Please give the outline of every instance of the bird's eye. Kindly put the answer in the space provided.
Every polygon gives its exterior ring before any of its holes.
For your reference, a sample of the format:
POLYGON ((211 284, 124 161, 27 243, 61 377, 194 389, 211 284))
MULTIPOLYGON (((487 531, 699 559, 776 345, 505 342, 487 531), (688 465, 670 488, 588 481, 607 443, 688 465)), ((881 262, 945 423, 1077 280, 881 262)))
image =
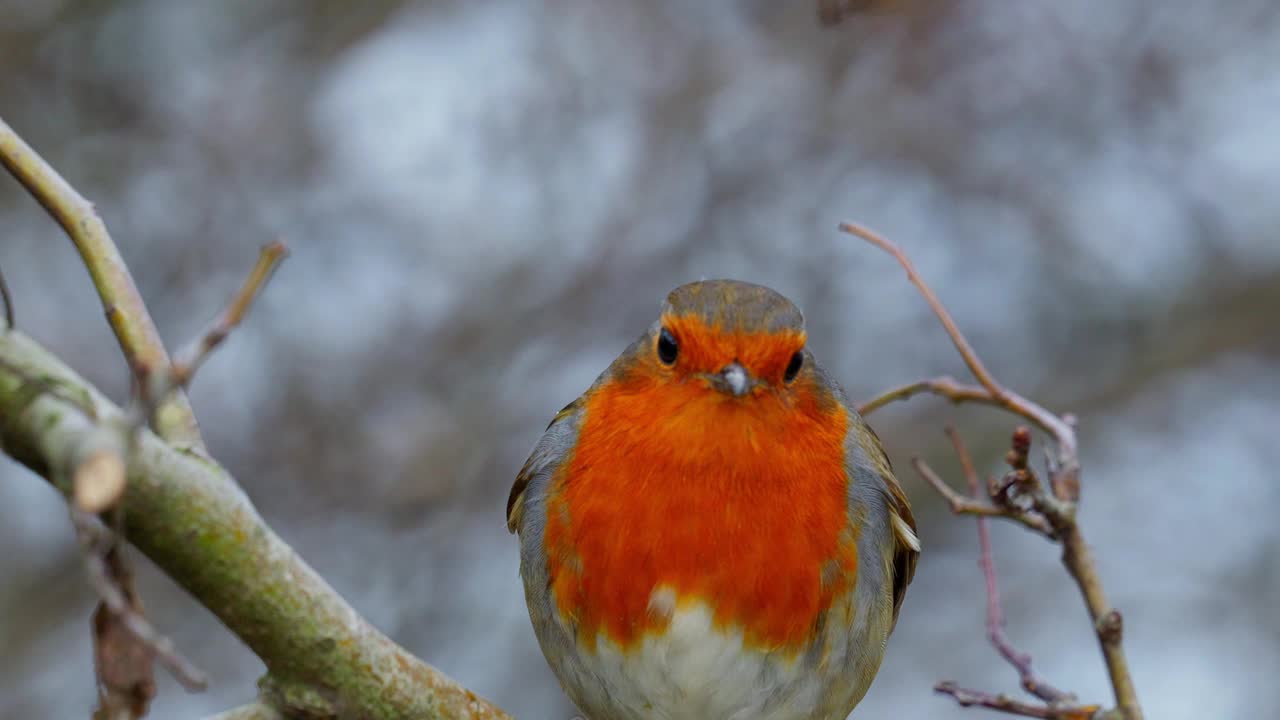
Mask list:
POLYGON ((788 382, 794 380, 803 365, 804 357, 802 351, 797 351, 791 358, 789 363, 785 370, 784 380, 788 382))
POLYGON ((668 329, 663 328, 660 333, 657 344, 657 351, 660 361, 667 365, 672 365, 676 360, 678 353, 678 348, 676 340, 672 334, 668 329))

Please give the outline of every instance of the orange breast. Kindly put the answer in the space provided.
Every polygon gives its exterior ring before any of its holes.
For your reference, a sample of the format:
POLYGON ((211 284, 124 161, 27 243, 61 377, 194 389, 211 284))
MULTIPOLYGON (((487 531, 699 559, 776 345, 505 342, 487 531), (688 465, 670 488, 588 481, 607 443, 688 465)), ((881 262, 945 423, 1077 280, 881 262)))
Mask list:
POLYGON ((857 562, 854 530, 847 521, 847 482, 842 456, 848 416, 838 402, 820 402, 816 385, 734 399, 694 381, 672 381, 670 377, 639 368, 598 389, 587 401, 575 453, 550 487, 544 542, 553 581, 552 589, 560 614, 577 622, 581 641, 593 646, 600 634, 625 648, 665 625, 669 618, 648 608, 653 589, 665 586, 675 591, 678 605, 701 601, 712 607, 716 626, 741 628, 749 646, 797 652, 804 648, 821 613, 852 584, 857 562))

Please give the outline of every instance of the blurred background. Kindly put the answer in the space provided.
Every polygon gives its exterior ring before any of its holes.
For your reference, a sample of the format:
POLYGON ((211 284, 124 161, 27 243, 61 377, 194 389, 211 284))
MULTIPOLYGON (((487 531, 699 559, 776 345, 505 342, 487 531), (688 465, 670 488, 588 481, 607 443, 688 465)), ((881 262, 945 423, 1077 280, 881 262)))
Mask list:
MULTIPOLYGON (((517 545, 503 525, 509 483, 548 420, 651 322, 666 291, 693 278, 728 276, 772 285, 805 308, 813 349, 856 399, 922 376, 964 371, 939 326, 889 257, 834 230, 841 219, 869 224, 907 248, 1001 380, 1054 409, 1079 414, 1085 476, 1082 521, 1114 603, 1126 614, 1127 650, 1150 719, 1269 717, 1280 700, 1280 483, 1280 72, 1280 4, 1273 2, 898 2, 901 14, 858 15, 824 28, 813 2, 439 2, 224 2, 0 0, 0 114, 100 209, 171 347, 192 338, 229 298, 265 241, 283 236, 294 251, 247 322, 201 371, 191 395, 213 454, 231 469, 272 525, 369 619, 414 652, 523 718, 565 719, 574 713, 537 650, 517 577, 517 545)), ((1017 679, 986 644, 973 522, 955 518, 907 469, 914 453, 961 483, 941 427, 956 422, 988 471, 999 471, 1013 419, 921 398, 873 417, 915 501, 926 551, 881 672, 855 718, 979 718, 929 690, 938 679, 1013 693, 1017 679)), ((88 616, 93 604, 63 504, 39 477, 0 459, 0 718, 85 718, 94 701, 88 616)), ((0 256, 22 327, 116 399, 127 397, 127 371, 73 246, 14 181, 0 177, 0 256)), ((1092 702, 1111 700, 1084 608, 1050 545, 1012 526, 995 532, 1010 634, 1048 679, 1092 702)), ((153 718, 198 718, 251 699, 262 665, 203 609, 141 559, 142 591, 154 623, 214 679, 209 692, 188 696, 162 672, 153 718)))

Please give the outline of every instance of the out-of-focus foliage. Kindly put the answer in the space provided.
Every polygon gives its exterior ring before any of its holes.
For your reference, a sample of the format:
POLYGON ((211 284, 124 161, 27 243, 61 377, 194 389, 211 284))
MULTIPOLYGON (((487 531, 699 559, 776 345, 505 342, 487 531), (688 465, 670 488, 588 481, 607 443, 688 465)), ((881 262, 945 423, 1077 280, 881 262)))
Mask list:
MULTIPOLYGON (((1280 5, 1272 3, 941 1, 908 17, 860 17, 823 29, 811 3, 587 2, 73 2, 0 0, 0 114, 100 207, 171 345, 193 336, 235 287, 262 242, 283 235, 295 251, 248 322, 204 368, 191 394, 213 452, 237 474, 271 523, 372 621, 431 662, 525 718, 567 718, 573 714, 535 648, 501 511, 510 480, 547 420, 650 322, 666 289, 696 277, 731 276, 770 284, 805 307, 815 350, 855 398, 921 376, 962 370, 941 332, 890 259, 833 230, 842 218, 872 225, 907 248, 1003 381, 1052 407, 1080 414, 1085 463, 1083 520, 1114 601, 1126 614, 1131 663, 1150 718, 1261 717, 1274 712, 1280 657, 1280 487, 1273 478, 1280 461, 1280 236, 1280 5)), ((8 462, 0 467, 0 718, 84 717, 93 700, 86 589, 62 502, 39 480, 8 462)), ((880 676, 859 717, 970 717, 928 691, 937 678, 1013 690, 1015 680, 984 643, 973 530, 907 476, 927 548, 880 676)), ((17 301, 20 325, 118 398, 128 392, 125 368, 70 244, 14 182, 0 180, 0 259, 17 301)), ((1055 683, 1105 701, 1109 689, 1079 601, 1049 546, 1013 527, 996 532, 1011 634, 1055 683)), ((154 717, 195 718, 251 697, 261 664, 159 574, 145 571, 142 590, 152 617, 214 678, 209 693, 189 697, 164 677, 154 717)), ((1006 417, 923 400, 875 418, 903 473, 913 451, 953 470, 939 427, 953 420, 994 470, 1012 424, 1006 417)))

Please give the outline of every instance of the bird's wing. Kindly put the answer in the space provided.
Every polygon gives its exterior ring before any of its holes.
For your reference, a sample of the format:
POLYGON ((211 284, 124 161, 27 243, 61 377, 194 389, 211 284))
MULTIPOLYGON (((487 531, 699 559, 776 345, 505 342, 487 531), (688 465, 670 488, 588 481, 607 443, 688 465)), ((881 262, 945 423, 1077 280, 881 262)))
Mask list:
POLYGON ((543 435, 535 445, 530 455, 517 475, 512 487, 507 504, 507 526, 509 531, 514 533, 519 529, 524 507, 525 495, 530 488, 530 483, 542 475, 549 475, 554 468, 567 454, 570 436, 576 433, 576 421, 583 403, 583 398, 579 397, 560 410, 549 423, 543 435))
POLYGON ((877 489, 883 492, 889 514, 888 521, 895 544, 891 562, 893 575, 892 581, 893 617, 895 623, 908 586, 913 578, 921 547, 909 501, 894 473, 889 459, 878 437, 872 429, 858 418, 858 422, 867 430, 866 439, 859 443, 874 476, 879 481, 877 489))

